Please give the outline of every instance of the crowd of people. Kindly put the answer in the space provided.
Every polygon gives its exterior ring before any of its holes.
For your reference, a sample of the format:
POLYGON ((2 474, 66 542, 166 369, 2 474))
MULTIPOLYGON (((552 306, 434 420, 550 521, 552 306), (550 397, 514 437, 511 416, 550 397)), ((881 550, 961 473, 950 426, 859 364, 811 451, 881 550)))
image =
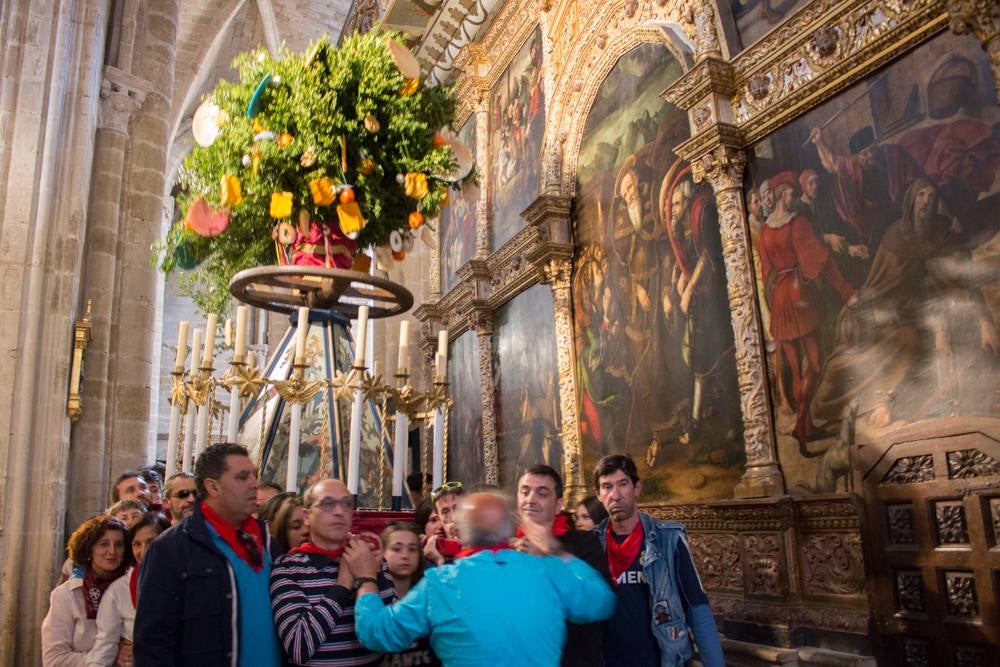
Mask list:
POLYGON ((496 488, 468 488, 454 480, 431 490, 428 479, 418 473, 407 479, 416 508, 413 522, 393 522, 379 535, 354 531, 355 498, 339 479, 319 480, 300 495, 258 481, 254 464, 243 446, 217 443, 199 454, 193 474, 180 472, 165 480, 154 466, 124 473, 114 482, 109 510, 80 524, 69 539, 64 579, 53 591, 42 629, 43 665, 213 665, 380 665, 392 667, 425 665, 670 666, 689 664, 696 652, 703 666, 724 665, 720 638, 680 523, 655 519, 637 509, 642 487, 633 459, 624 454, 603 457, 592 476, 595 495, 565 509, 560 473, 545 464, 530 468, 518 479, 514 499, 496 488))

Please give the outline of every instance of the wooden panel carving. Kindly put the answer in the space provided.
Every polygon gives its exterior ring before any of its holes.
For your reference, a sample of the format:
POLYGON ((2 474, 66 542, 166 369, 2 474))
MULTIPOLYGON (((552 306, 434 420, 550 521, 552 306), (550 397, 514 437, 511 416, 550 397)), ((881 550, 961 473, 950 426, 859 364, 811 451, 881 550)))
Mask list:
POLYGON ((802 573, 803 589, 806 594, 821 595, 831 594, 842 595, 858 595, 863 592, 864 582, 863 558, 860 533, 821 533, 806 536, 801 547, 802 555, 802 573))
POLYGON ((733 534, 706 533, 708 534, 691 534, 690 544, 700 578, 707 591, 727 590, 739 592, 743 590, 743 569, 740 557, 739 539, 733 534))
POLYGON ((987 455, 979 449, 966 449, 946 453, 949 477, 962 479, 990 475, 1000 474, 1000 462, 987 455))

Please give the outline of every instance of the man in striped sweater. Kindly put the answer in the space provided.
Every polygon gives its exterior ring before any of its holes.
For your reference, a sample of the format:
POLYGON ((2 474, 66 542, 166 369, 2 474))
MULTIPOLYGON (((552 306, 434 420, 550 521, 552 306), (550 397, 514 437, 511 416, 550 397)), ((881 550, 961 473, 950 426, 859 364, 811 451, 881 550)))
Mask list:
POLYGON ((344 484, 338 480, 328 479, 313 484, 305 493, 306 521, 310 535, 309 540, 276 561, 272 569, 270 589, 275 625, 288 664, 308 666, 323 665, 351 666, 377 664, 382 657, 360 645, 355 633, 354 616, 354 589, 366 582, 377 585, 382 599, 387 604, 395 600, 391 579, 383 562, 376 577, 355 578, 346 563, 339 557, 347 545, 367 545, 363 540, 349 534, 354 512, 353 498, 344 484))

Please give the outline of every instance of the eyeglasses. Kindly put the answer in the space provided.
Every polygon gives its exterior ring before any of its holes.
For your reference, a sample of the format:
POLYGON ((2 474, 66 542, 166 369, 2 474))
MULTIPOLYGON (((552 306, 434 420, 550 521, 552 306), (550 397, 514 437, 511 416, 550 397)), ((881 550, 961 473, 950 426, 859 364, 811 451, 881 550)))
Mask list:
POLYGON ((432 500, 435 501, 443 495, 452 494, 458 495, 462 493, 463 485, 461 481, 450 481, 443 484, 432 492, 432 500))
POLYGON ((256 567, 262 566, 262 555, 257 540, 253 535, 241 530, 237 530, 237 537, 246 550, 251 563, 256 567))
POLYGON ((331 511, 337 507, 341 507, 346 511, 352 511, 354 507, 354 500, 349 496, 340 499, 329 497, 325 497, 313 504, 313 507, 325 511, 331 511))
POLYGON ((195 496, 196 490, 182 489, 175 492, 172 492, 169 497, 175 497, 183 500, 189 498, 187 497, 195 496))

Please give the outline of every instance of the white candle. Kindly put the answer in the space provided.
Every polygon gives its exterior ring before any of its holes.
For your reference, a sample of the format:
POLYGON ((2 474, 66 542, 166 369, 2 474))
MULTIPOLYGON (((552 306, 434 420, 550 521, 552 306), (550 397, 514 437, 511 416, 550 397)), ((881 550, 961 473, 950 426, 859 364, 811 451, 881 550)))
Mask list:
POLYGON ((432 459, 432 480, 433 488, 439 488, 443 483, 443 466, 444 408, 440 405, 434 412, 433 454, 432 459))
POLYGON ((298 311, 298 317, 296 325, 296 345, 294 362, 297 364, 305 364, 305 358, 306 344, 309 327, 309 307, 300 307, 298 311))
POLYGON ((197 371, 198 359, 199 361, 202 350, 201 345, 202 345, 203 331, 200 329, 195 329, 192 336, 191 355, 191 364, 190 371, 192 375, 197 371))
POLYGON ((193 447, 195 439, 195 427, 196 407, 192 400, 188 402, 188 410, 185 418, 184 433, 184 439, 182 453, 182 465, 181 467, 184 472, 192 472, 193 447))
POLYGON ((241 408, 241 398, 239 388, 235 386, 231 389, 230 404, 230 408, 228 416, 227 429, 227 442, 237 443, 241 408))
POLYGON ((350 420, 350 430, 347 485, 349 492, 353 495, 357 495, 359 484, 361 429, 364 405, 362 390, 356 389, 354 395, 350 420))
POLYGON ((291 413, 289 434, 288 457, 286 473, 286 491, 298 493, 299 453, 301 421, 303 406, 302 404, 293 404, 291 413))
POLYGON ((355 366, 365 366, 365 354, 367 338, 367 329, 369 310, 368 306, 360 306, 358 312, 358 329, 355 340, 356 349, 355 366))
POLYGON ((436 356, 436 368, 435 381, 441 383, 446 382, 447 376, 447 354, 439 351, 436 356))
POLYGON ((405 373, 408 368, 409 356, 408 348, 409 328, 409 320, 405 319, 401 321, 400 328, 399 346, 397 368, 399 373, 405 373))
MULTIPOLYGON (((405 413, 397 411, 395 425, 395 436, 392 466, 392 495, 394 499, 402 497, 403 491, 403 481, 405 468, 406 452, 408 441, 408 429, 409 431, 408 419, 405 413)), ((399 509, 394 503, 393 509, 399 509)))
POLYGON ((185 359, 186 359, 189 328, 189 321, 181 321, 179 325, 177 349, 175 359, 174 370, 183 371, 185 359))
POLYGON ((437 353, 447 356, 448 340, 448 331, 443 329, 444 330, 439 331, 438 338, 438 348, 437 353))
POLYGON ((237 361, 246 362, 248 325, 249 315, 249 306, 238 306, 237 311, 234 354, 237 361))
POLYGON ((226 318, 223 329, 224 335, 224 343, 225 347, 232 347, 233 343, 233 324, 231 318, 226 318))
POLYGON ((211 368, 213 363, 216 332, 218 324, 218 315, 213 313, 208 316, 205 334, 205 339, 202 360, 202 368, 211 368))

